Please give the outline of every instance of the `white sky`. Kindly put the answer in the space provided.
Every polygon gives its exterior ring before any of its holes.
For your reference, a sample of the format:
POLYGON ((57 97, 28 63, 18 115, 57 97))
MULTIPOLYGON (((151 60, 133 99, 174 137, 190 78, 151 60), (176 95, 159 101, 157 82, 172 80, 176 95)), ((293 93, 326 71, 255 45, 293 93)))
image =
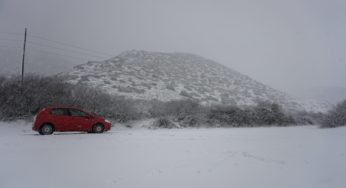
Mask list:
POLYGON ((171 52, 191 52, 215 60, 268 85, 284 91, 290 91, 302 88, 317 86, 333 86, 346 87, 346 52, 346 0, 210 0, 117 0, 0 0, 0 32, 11 32, 22 33, 25 26, 29 28, 29 33, 50 39, 57 40, 115 55, 123 51, 132 49, 171 52))

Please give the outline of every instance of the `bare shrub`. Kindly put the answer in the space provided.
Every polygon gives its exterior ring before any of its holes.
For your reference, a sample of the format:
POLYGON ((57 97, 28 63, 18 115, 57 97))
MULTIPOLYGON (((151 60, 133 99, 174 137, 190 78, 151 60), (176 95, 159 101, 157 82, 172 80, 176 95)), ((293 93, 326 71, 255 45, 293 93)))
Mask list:
POLYGON ((212 125, 218 124, 219 125, 229 127, 237 127, 244 126, 247 120, 245 114, 243 110, 236 106, 214 106, 210 111, 208 115, 209 123, 212 125))
POLYGON ((155 128, 178 128, 178 126, 172 122, 169 118, 163 117, 161 117, 154 121, 152 127, 155 128))
POLYGON ((200 105, 197 101, 189 100, 178 100, 166 102, 164 102, 156 100, 152 100, 150 103, 150 108, 148 109, 149 113, 149 117, 159 118, 164 117, 171 117, 172 120, 178 122, 181 127, 196 127, 202 125, 200 124, 205 124, 206 120, 206 110, 207 108, 200 105))
POLYGON ((254 107, 246 107, 242 108, 235 106, 215 106, 210 109, 208 116, 208 121, 211 126, 218 125, 228 127, 256 126, 273 125, 278 125, 280 126, 284 125, 295 124, 293 118, 287 115, 282 111, 280 106, 274 103, 265 102, 261 103, 254 107))
POLYGON ((325 116, 326 115, 320 112, 319 113, 309 112, 302 111, 300 112, 296 112, 291 114, 293 118, 296 123, 296 124, 303 125, 321 125, 325 116))
POLYGON ((178 117, 184 117, 184 116, 198 113, 201 109, 201 105, 196 101, 190 100, 174 100, 176 101, 171 101, 167 102, 164 104, 165 106, 164 110, 166 115, 170 115, 178 117))
POLYGON ((290 116, 286 115, 283 111, 281 106, 275 103, 267 102, 269 101, 265 101, 263 102, 259 102, 257 106, 254 108, 255 112, 255 122, 260 125, 284 125, 295 124, 295 123, 294 119, 290 116))
POLYGON ((179 125, 182 127, 199 127, 206 123, 206 118, 203 117, 205 117, 203 113, 199 113, 201 114, 186 115, 188 116, 182 117, 179 119, 178 120, 179 125))
POLYGON ((56 78, 50 77, 45 77, 38 75, 30 75, 32 74, 26 76, 22 85, 19 76, 13 76, 8 78, 1 84, 0 91, 0 101, 1 119, 8 120, 28 117, 36 113, 45 106, 56 104, 66 100, 66 94, 68 89, 70 88, 69 85, 56 78))
POLYGON ((192 98, 192 95, 186 91, 184 90, 180 92, 180 95, 188 98, 192 98))
POLYGON ((346 100, 345 100, 335 106, 335 108, 328 112, 328 113, 323 120, 322 123, 321 127, 325 128, 329 128, 342 126, 346 126, 346 100))
POLYGON ((164 102, 157 100, 151 100, 148 105, 150 105, 150 108, 148 110, 148 115, 149 117, 153 117, 153 118, 166 116, 167 114, 165 110, 165 102, 164 102))
POLYGON ((120 122, 125 122, 129 120, 138 119, 140 116, 134 107, 133 101, 122 96, 110 95, 106 93, 99 89, 91 88, 77 84, 71 92, 71 97, 72 101, 70 104, 83 108, 91 112, 93 112, 102 116, 114 119, 120 122))
POLYGON ((48 77, 30 74, 25 77, 23 85, 20 81, 20 76, 12 76, 1 81, 0 90, 0 119, 5 120, 12 120, 22 118, 30 117, 36 114, 41 108, 48 106, 72 106, 79 107, 91 112, 123 122, 126 121, 139 118, 140 114, 135 109, 132 100, 126 99, 124 97, 114 96, 105 93, 98 89, 88 87, 81 85, 73 85, 66 83, 61 79, 57 77, 48 77))

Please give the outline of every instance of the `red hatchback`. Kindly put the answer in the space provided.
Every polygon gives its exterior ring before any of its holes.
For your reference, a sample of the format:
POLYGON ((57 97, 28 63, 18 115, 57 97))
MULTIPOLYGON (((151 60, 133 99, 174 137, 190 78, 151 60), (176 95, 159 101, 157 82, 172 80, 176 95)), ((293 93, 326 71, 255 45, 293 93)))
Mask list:
POLYGON ((101 133, 107 131, 111 129, 111 122, 101 117, 98 117, 84 111, 76 108, 56 107, 48 107, 43 109, 39 112, 35 118, 34 123, 32 128, 34 131, 38 131, 41 135, 47 135, 51 134, 55 131, 61 132, 72 131, 84 132, 93 133, 101 133))

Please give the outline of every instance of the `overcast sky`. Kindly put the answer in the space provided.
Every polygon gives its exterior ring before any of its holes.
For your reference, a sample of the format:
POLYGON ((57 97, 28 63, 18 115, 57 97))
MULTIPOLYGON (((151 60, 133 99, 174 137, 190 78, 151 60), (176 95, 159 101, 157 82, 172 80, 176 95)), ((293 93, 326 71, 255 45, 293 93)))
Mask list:
POLYGON ((23 33, 24 27, 28 27, 30 34, 43 37, 48 39, 61 41, 106 53, 115 56, 121 52, 132 49, 169 52, 191 52, 215 60, 268 85, 284 91, 290 91, 301 88, 315 86, 335 86, 346 87, 346 0, 340 0, 207 0, 71 0, 0 0, 0 32, 23 33))

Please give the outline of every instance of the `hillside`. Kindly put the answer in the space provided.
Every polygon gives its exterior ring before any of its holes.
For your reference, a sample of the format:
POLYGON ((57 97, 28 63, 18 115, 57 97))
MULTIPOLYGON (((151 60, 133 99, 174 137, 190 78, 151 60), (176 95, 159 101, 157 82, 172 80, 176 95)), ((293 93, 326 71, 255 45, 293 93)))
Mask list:
POLYGON ((290 97, 284 93, 274 89, 254 80, 249 77, 216 62, 196 55, 184 53, 169 53, 138 51, 133 50, 124 52, 113 58, 103 61, 93 61, 77 66, 70 72, 59 74, 69 82, 75 84, 83 84, 103 90, 109 93, 125 96, 130 98, 146 100, 151 100, 155 99, 163 101, 167 101, 188 98, 196 99, 204 104, 229 104, 242 106, 245 105, 254 105, 259 101, 269 101, 279 103, 287 110, 302 110, 307 108, 300 102, 290 97))

